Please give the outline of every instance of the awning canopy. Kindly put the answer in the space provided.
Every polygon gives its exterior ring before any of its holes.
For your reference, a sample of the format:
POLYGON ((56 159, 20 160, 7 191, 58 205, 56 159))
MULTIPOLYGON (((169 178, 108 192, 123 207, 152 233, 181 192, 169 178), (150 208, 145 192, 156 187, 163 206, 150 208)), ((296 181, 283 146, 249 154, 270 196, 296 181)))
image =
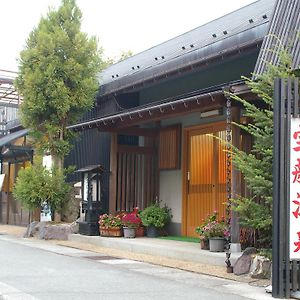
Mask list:
POLYGON ((0 147, 2 147, 6 145, 19 138, 27 135, 29 131, 28 129, 23 129, 9 134, 1 138, 0 139, 0 147))
POLYGON ((102 165, 90 165, 85 167, 84 167, 77 170, 74 172, 83 173, 100 173, 104 172, 104 169, 102 165))
POLYGON ((27 135, 29 131, 28 129, 23 129, 18 131, 17 131, 0 138, 0 160, 3 161, 12 163, 16 163, 25 161, 32 160, 33 154, 33 150, 32 148, 28 146, 18 145, 13 145, 12 142, 21 137, 23 137, 27 135))
POLYGON ((14 145, 8 145, 3 147, 0 156, 0 160, 3 161, 13 163, 17 163, 27 161, 32 161, 33 155, 33 149, 30 147, 14 145))
POLYGON ((80 131, 88 129, 97 128, 104 131, 111 131, 140 124, 159 120, 165 118, 169 118, 178 114, 189 113, 195 111, 209 111, 209 110, 223 107, 225 98, 224 95, 223 88, 219 87, 217 89, 209 91, 206 90, 194 95, 177 97, 177 99, 172 98, 166 99, 161 102, 155 102, 144 106, 140 106, 115 113, 115 114, 108 115, 69 126, 68 129, 71 129, 75 131, 80 131))

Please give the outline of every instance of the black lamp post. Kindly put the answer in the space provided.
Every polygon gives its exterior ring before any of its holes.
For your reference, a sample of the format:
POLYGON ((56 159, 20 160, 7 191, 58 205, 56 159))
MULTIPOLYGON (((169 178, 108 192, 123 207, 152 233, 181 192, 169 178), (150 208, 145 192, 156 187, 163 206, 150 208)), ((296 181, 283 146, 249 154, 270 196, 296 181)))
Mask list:
POLYGON ((81 173, 81 182, 82 204, 82 210, 85 215, 84 221, 79 221, 79 233, 85 235, 99 235, 99 228, 98 223, 99 215, 103 213, 102 202, 101 195, 102 195, 101 191, 102 185, 101 186, 102 179, 102 175, 104 171, 103 167, 100 165, 90 165, 75 171, 81 173))

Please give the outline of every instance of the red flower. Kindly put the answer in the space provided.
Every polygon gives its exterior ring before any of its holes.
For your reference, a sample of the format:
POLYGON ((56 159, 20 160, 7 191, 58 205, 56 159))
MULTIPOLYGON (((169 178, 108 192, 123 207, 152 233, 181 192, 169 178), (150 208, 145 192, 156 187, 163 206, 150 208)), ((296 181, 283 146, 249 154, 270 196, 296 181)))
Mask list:
POLYGON ((133 213, 128 214, 124 216, 123 216, 122 220, 122 224, 127 227, 137 227, 141 224, 141 220, 137 215, 135 212, 131 212, 133 213))

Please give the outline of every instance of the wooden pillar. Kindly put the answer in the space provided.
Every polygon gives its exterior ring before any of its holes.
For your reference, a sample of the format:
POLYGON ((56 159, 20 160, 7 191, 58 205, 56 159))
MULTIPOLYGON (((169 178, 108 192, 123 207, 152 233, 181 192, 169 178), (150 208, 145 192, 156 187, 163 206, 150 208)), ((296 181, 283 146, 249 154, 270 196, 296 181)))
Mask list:
MULTIPOLYGON (((238 213, 233 210, 232 209, 231 220, 231 243, 234 244, 239 244, 240 242, 240 227, 239 222, 238 213)), ((241 173, 232 164, 232 179, 231 194, 233 198, 237 197, 241 195, 241 173)), ((239 149, 241 148, 241 131, 239 127, 235 125, 232 125, 232 145, 239 149)), ((238 107, 233 107, 232 110, 232 122, 239 123, 240 123, 240 108, 238 107)))
POLYGON ((110 158, 110 168, 109 189, 109 212, 111 213, 115 213, 116 211, 116 190, 117 184, 116 186, 117 178, 117 133, 111 133, 111 137, 110 158))
POLYGON ((9 224, 9 220, 10 204, 10 199, 9 195, 10 191, 10 172, 11 174, 10 170, 11 165, 12 164, 8 163, 8 167, 7 180, 6 185, 7 183, 7 189, 6 187, 7 193, 7 201, 6 205, 7 203, 6 209, 7 207, 6 212, 6 224, 9 224))

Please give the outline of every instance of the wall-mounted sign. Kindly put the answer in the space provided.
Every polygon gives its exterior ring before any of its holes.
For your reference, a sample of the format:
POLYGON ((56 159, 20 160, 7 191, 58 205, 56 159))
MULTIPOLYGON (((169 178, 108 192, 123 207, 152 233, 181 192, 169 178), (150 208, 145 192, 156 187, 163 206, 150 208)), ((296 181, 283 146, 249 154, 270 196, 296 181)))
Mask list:
POLYGON ((290 210, 289 214, 290 228, 290 259, 300 259, 300 118, 292 118, 291 121, 290 147, 290 210))

